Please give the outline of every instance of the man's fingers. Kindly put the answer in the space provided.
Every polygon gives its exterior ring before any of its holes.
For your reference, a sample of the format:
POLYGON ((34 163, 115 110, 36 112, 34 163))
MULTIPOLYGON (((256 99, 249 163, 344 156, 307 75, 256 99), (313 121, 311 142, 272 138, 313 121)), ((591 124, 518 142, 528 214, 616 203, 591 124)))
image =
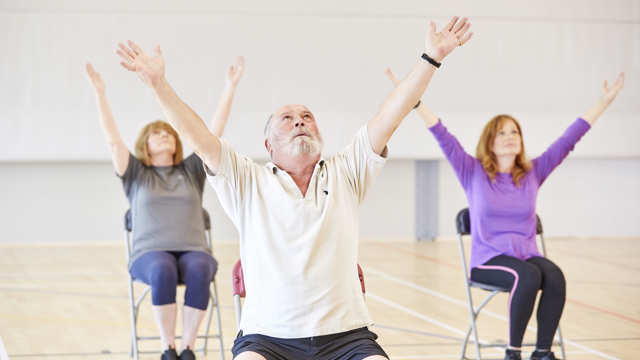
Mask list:
POLYGON ((123 61, 119 63, 121 64, 120 65, 126 69, 133 72, 136 72, 136 67, 133 65, 123 61))
POLYGON ((461 44, 463 45, 467 42, 468 42, 471 37, 472 37, 473 33, 474 32, 472 32, 468 34, 461 39, 460 40, 461 44))
POLYGON ((469 29, 471 25, 470 21, 469 23, 468 21, 462 28, 455 32, 455 34, 457 38, 461 39, 469 29))
POLYGON ((431 21, 430 20, 429 28, 430 32, 430 36, 433 36, 437 31, 435 22, 431 21))
MULTIPOLYGON (((127 41, 127 42, 129 46, 133 51, 135 54, 136 55, 140 55, 144 54, 144 52, 137 44, 130 40, 127 41)), ((159 46, 157 49, 159 50, 159 46)))
POLYGON ((128 48, 128 47, 121 43, 119 43, 117 48, 116 51, 124 60, 128 61, 133 62, 135 58, 135 55, 132 50, 128 48))
POLYGON ((126 54, 120 50, 119 49, 115 52, 120 56, 123 61, 124 62, 128 64, 133 64, 134 62, 134 60, 132 59, 126 54))
POLYGON ((458 20, 459 18, 458 16, 454 16, 447 25, 444 29, 445 30, 452 31, 452 30, 454 26, 458 20))
POLYGON ((455 25, 451 31, 455 33, 459 32, 465 25, 466 27, 467 21, 468 20, 465 16, 465 18, 461 18, 463 19, 455 25))
POLYGON ((162 51, 160 47, 160 45, 157 45, 155 49, 155 54, 158 56, 162 56, 162 51))

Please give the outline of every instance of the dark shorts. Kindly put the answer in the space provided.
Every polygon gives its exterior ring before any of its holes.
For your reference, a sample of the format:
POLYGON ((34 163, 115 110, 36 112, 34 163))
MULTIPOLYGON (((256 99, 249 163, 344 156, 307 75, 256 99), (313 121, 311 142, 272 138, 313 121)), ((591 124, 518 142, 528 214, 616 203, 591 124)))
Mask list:
POLYGON ((232 350, 234 358, 243 352, 250 351, 260 354, 267 360, 302 360, 306 359, 323 360, 361 360, 369 356, 375 355, 388 356, 376 341, 377 335, 364 327, 355 330, 329 335, 306 338, 285 339, 253 334, 243 336, 241 330, 235 340, 232 350))

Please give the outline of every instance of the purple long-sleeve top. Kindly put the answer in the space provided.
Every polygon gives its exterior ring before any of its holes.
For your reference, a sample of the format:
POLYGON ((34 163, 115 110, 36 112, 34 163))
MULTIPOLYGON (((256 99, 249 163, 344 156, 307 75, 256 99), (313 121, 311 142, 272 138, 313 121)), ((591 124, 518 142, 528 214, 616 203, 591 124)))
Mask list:
POLYGON ((482 166, 480 161, 467 153, 456 139, 440 121, 430 128, 463 187, 469 204, 472 243, 470 264, 472 268, 483 264, 497 255, 508 255, 524 260, 536 256, 541 256, 536 243, 536 200, 539 188, 551 172, 559 165, 585 133, 590 129, 590 125, 583 118, 578 118, 544 153, 532 161, 532 168, 520 181, 520 187, 514 183, 510 173, 498 173, 492 182, 482 166))

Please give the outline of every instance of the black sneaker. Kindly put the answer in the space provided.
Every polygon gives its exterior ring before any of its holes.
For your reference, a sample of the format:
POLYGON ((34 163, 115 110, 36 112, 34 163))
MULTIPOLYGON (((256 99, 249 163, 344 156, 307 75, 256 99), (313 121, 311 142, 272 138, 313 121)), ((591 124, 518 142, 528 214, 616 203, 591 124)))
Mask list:
POLYGON ((530 360, 562 360, 560 359, 555 357, 554 353, 550 351, 541 352, 539 351, 534 351, 531 355, 530 360))
POLYGON ((163 352, 161 356, 161 360, 177 360, 179 359, 176 351, 174 348, 169 348, 163 352))
POLYGON ((196 359, 195 355, 193 351, 187 347, 187 348, 182 351, 179 357, 180 360, 194 360, 196 359))
POLYGON ((505 356, 504 360, 521 360, 521 351, 508 349, 505 352, 505 356))

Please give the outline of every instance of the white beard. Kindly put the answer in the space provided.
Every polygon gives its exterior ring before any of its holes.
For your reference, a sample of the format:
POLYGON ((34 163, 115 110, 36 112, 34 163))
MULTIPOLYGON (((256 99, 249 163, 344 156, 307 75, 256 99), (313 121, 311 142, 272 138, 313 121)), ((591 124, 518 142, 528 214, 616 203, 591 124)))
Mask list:
POLYGON ((306 154, 316 155, 320 153, 322 148, 322 143, 316 139, 309 136, 302 136, 294 139, 287 147, 288 154, 292 156, 306 154))

